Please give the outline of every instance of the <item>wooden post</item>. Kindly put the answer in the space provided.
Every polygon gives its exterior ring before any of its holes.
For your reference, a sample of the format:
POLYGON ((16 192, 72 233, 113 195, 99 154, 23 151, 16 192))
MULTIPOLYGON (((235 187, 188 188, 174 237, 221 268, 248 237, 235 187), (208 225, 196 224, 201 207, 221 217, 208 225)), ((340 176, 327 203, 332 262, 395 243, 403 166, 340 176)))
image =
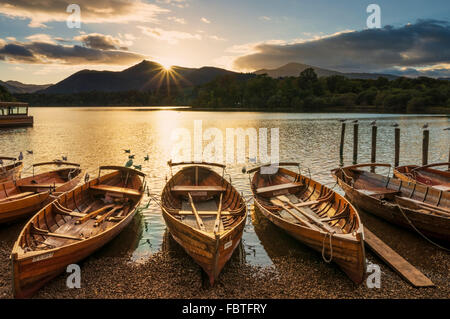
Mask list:
POLYGON ((422 156, 422 164, 423 166, 428 164, 428 156, 429 138, 429 130, 425 129, 424 131, 423 129, 423 137, 422 156))
POLYGON ((353 164, 357 164, 358 150, 358 131, 359 125, 360 124, 356 123, 354 125, 354 131, 353 148, 353 164))
POLYGON ((342 122, 341 131, 340 148, 340 157, 342 160, 343 156, 344 143, 345 137, 345 133, 346 123, 344 122, 342 122))
POLYGON ((394 167, 398 167, 399 165, 400 147, 400 128, 396 127, 395 130, 395 152, 394 163, 394 167))
MULTIPOLYGON (((378 126, 374 125, 372 127, 372 141, 371 148, 372 146, 371 153, 371 163, 376 163, 376 152, 377 134, 377 127, 378 126)), ((371 168, 371 172, 375 172, 375 166, 372 166, 371 168)))

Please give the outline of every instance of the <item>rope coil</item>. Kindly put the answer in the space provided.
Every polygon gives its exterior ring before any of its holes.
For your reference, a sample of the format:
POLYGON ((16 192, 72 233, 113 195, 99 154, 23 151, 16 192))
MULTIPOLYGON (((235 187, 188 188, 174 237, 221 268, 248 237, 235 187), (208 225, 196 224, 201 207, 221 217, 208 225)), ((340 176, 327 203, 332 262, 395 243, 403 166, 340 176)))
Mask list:
POLYGON ((335 232, 329 232, 325 233, 322 244, 322 255, 323 259, 326 263, 330 263, 332 261, 333 257, 333 252, 332 239, 333 235, 337 232, 333 231, 335 232), (329 258, 327 259, 325 255, 325 241, 328 236, 329 236, 329 240, 330 254, 329 258))

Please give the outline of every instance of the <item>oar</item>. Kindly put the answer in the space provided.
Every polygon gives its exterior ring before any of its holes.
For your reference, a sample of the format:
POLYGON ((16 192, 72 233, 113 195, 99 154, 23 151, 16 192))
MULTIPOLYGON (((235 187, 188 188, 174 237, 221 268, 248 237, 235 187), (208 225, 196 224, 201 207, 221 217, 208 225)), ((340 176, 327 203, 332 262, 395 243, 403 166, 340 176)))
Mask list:
POLYGON ((219 232, 220 223, 221 219, 222 203, 222 201, 223 193, 220 194, 219 207, 217 213, 217 215, 214 227, 214 232, 215 234, 219 232))
POLYGON ((303 225, 305 225, 314 230, 321 230, 320 228, 310 223, 306 220, 303 219, 298 216, 288 208, 287 208, 281 200, 276 199, 272 199, 269 201, 273 204, 282 208, 298 221, 303 225))
POLYGON ((320 227, 326 230, 326 231, 331 232, 335 230, 330 226, 328 224, 324 223, 318 218, 309 213, 302 210, 290 201, 286 196, 282 195, 276 197, 284 203, 286 203, 291 207, 298 211, 299 212, 311 221, 318 225, 320 227))
POLYGON ((75 224, 81 224, 92 218, 96 217, 97 215, 106 210, 114 207, 115 206, 114 204, 110 204, 110 205, 103 206, 103 207, 97 210, 86 215, 75 222, 75 224))
POLYGON ((191 194, 188 191, 189 200, 193 211, 196 218, 196 221, 198 226, 202 231, 206 231, 206 230, 201 218, 198 213, 193 201, 191 194))
POLYGON ((94 223, 94 227, 100 226, 99 225, 116 211, 123 208, 125 206, 121 205, 123 206, 116 206, 108 212, 104 214, 94 223))

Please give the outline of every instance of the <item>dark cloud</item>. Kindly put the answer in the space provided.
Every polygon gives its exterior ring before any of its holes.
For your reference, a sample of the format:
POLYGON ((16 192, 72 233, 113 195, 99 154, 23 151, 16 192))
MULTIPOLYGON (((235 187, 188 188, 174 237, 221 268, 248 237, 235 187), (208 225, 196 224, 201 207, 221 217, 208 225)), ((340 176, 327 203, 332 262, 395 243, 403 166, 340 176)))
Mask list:
POLYGON ((103 50, 76 45, 70 46, 44 42, 28 42, 24 43, 16 42, 13 44, 7 44, 0 48, 0 59, 10 62, 24 63, 47 64, 57 63, 61 64, 74 65, 99 64, 118 65, 128 65, 146 58, 140 54, 118 50, 103 50))
POLYGON ((82 35, 75 38, 77 40, 83 43, 87 47, 95 49, 106 50, 114 50, 118 49, 127 50, 127 48, 123 45, 121 40, 112 36, 108 35, 101 34, 95 33, 91 33, 93 34, 82 35))
POLYGON ((144 0, 79 0, 75 1, 71 0, 0 0, 0 13, 14 18, 26 18, 31 20, 30 27, 43 27, 45 22, 54 21, 65 21, 70 14, 65 11, 69 5, 74 3, 80 6, 81 12, 82 23, 101 23, 105 22, 120 23, 126 23, 132 21, 144 21, 148 22, 155 21, 157 15, 169 11, 154 4, 149 3, 144 0))
POLYGON ((239 57, 234 61, 234 66, 239 69, 275 68, 290 62, 299 62, 321 67, 350 72, 373 71, 401 68, 412 68, 439 64, 450 63, 450 26, 448 22, 432 20, 419 20, 415 23, 396 28, 391 26, 386 26, 380 29, 371 29, 339 33, 331 36, 299 43, 282 45, 276 44, 260 44, 255 47, 255 53, 250 54, 239 57))

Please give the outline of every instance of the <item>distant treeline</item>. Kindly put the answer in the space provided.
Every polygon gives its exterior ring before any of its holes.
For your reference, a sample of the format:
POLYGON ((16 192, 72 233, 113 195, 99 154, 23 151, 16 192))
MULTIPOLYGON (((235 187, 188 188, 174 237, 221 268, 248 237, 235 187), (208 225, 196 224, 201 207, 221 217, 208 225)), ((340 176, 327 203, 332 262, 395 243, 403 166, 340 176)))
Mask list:
POLYGON ((15 101, 14 97, 9 93, 7 89, 6 89, 2 86, 0 86, 0 101, 8 102, 15 101))
POLYGON ((390 81, 386 78, 381 77, 375 80, 367 79, 351 79, 341 76, 334 76, 318 78, 315 71, 311 68, 305 70, 297 77, 288 77, 275 79, 262 74, 245 80, 239 79, 232 75, 219 77, 209 83, 191 88, 142 92, 138 91, 119 92, 115 93, 95 92, 71 94, 15 94, 16 99, 33 105, 50 106, 100 106, 124 105, 128 106, 159 105, 189 105, 195 107, 215 109, 233 108, 273 110, 312 111, 324 110, 331 111, 335 108, 355 108, 374 107, 381 112, 424 112, 430 107, 438 107, 450 110, 450 81, 424 77, 412 78, 401 77, 390 81))

